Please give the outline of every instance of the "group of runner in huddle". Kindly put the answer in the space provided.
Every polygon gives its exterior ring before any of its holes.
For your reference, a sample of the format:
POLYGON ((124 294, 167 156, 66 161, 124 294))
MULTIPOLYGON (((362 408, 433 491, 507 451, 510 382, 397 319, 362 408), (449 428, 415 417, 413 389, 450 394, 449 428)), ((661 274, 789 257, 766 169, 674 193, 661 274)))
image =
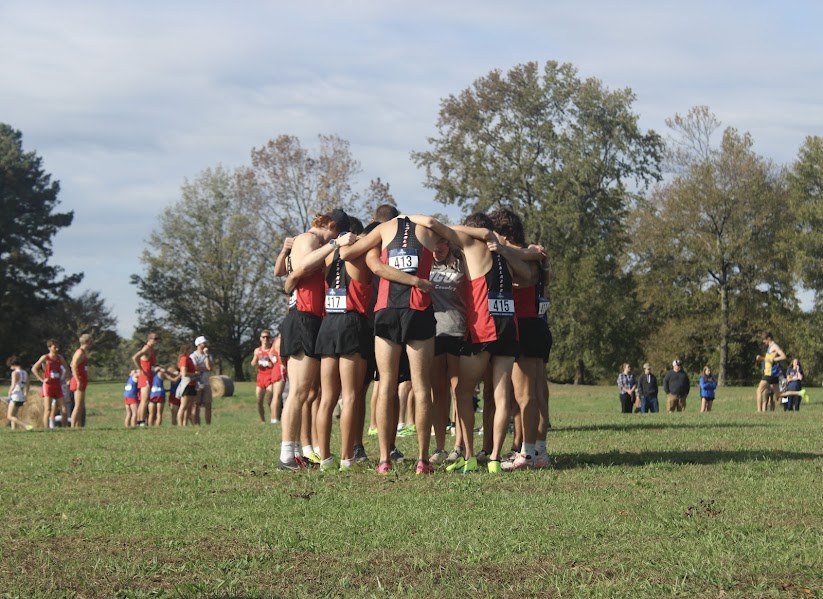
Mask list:
POLYGON ((543 247, 526 243, 521 219, 509 209, 470 215, 461 226, 447 226, 426 215, 401 216, 392 205, 379 206, 368 228, 339 209, 316 217, 308 231, 286 242, 276 262, 275 276, 287 276, 285 290, 289 296, 289 310, 281 326, 280 354, 287 363, 289 394, 283 408, 279 469, 298 470, 317 464, 322 470, 350 469, 355 461, 366 461, 363 440, 366 389, 373 378, 372 409, 376 416, 379 449, 378 474, 388 474, 403 456, 394 445, 398 419, 398 383, 409 379, 413 392, 418 450, 416 473, 433 473, 433 463, 446 463, 445 437, 453 393, 456 409, 456 447, 447 470, 465 473, 477 470, 484 462, 490 473, 550 466, 545 444, 548 427, 548 387, 544 372, 552 342, 547 320, 548 301, 545 292, 548 264, 543 247), (486 390, 484 448, 475 453, 473 396, 481 380, 486 390), (330 443, 333 412, 340 399, 341 444, 339 462, 332 454, 330 443), (502 452, 511 417, 515 420, 519 449, 505 460, 502 452), (429 454, 432 427, 437 447, 429 454))

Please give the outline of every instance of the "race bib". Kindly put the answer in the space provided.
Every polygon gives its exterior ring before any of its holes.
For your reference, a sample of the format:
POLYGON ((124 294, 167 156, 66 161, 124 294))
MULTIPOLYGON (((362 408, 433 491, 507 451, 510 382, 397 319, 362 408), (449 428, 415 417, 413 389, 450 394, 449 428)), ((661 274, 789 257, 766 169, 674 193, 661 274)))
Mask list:
POLYGON ((258 360, 258 365, 264 368, 270 367, 271 363, 268 357, 263 357, 258 360))
POLYGON ((538 315, 546 319, 550 302, 548 299, 541 297, 538 300, 538 315))
POLYGON ((131 391, 133 388, 131 384, 125 386, 125 391, 131 391))
POLYGON ((419 263, 419 250, 412 248, 395 248, 388 251, 388 265, 396 269, 409 273, 416 273, 419 263))
POLYGON ((489 311, 492 316, 514 316, 514 303, 513 294, 510 292, 490 292, 488 295, 488 303, 489 311))
POLYGON ((159 393, 164 392, 164 388, 163 387, 153 386, 151 388, 151 393, 159 393))
POLYGON ((346 313, 347 295, 347 290, 344 288, 328 288, 326 292, 325 303, 325 307, 326 313, 346 313))
POLYGON ((297 294, 296 290, 294 291, 293 291, 289 298, 288 307, 289 310, 293 308, 297 305, 297 294))
POLYGON ((61 378, 61 374, 59 372, 51 371, 49 375, 49 378, 52 379, 59 379, 61 378))

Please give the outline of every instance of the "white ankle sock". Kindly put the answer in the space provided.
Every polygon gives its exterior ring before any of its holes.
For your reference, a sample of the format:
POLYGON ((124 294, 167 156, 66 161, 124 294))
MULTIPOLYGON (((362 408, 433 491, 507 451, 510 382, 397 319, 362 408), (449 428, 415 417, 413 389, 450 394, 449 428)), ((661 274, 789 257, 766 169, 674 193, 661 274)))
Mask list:
POLYGON ((313 446, 309 445, 303 446, 302 453, 303 457, 308 457, 314 450, 313 446))
POLYGON ((294 456, 292 444, 293 443, 286 441, 281 442, 280 457, 280 462, 287 462, 293 459, 294 456))
POLYGON ((535 450, 535 444, 531 444, 523 443, 522 449, 522 453, 528 456, 534 457, 536 455, 535 450))
POLYGON ((547 451, 546 445, 546 441, 540 441, 538 440, 535 445, 535 452, 537 452, 533 455, 541 455, 546 453, 547 451))

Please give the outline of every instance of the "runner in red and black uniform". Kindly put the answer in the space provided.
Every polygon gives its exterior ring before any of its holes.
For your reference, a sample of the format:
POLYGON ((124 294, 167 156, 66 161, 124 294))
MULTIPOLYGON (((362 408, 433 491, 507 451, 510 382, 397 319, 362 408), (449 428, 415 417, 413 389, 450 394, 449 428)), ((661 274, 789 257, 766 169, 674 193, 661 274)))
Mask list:
MULTIPOLYGON (((341 436, 340 469, 348 469, 353 465, 356 421, 357 414, 362 414, 362 409, 356 404, 364 400, 361 392, 365 375, 367 350, 371 336, 366 315, 369 311, 372 292, 372 273, 366 266, 364 256, 345 263, 339 256, 338 250, 326 258, 326 277, 325 316, 322 322, 314 351, 321 356, 320 376, 321 382, 321 399, 316 421, 322 469, 338 468, 331 454, 330 441, 334 410, 342 394, 342 404, 340 420, 341 436)), ((361 234, 363 227, 359 220, 350 218, 350 229, 353 234, 361 234)), ((291 277, 286 285, 287 291, 292 283, 291 277)))
POLYGON ((272 341, 272 352, 277 360, 277 365, 271 374, 272 386, 272 394, 270 406, 270 420, 272 424, 280 423, 282 396, 287 378, 286 373, 286 359, 281 358, 280 351, 281 336, 277 334, 272 341))
POLYGON ((502 468, 506 471, 550 466, 545 444, 545 425, 548 419, 547 409, 544 425, 543 438, 540 444, 538 432, 542 411, 543 388, 547 389, 544 368, 549 356, 552 341, 547 322, 543 319, 548 307, 548 301, 545 297, 543 260, 545 256, 539 249, 528 249, 521 220, 512 210, 500 209, 489 215, 494 223, 495 231, 506 245, 516 251, 519 257, 528 264, 534 284, 530 286, 515 286, 513 290, 515 308, 520 334, 520 354, 515 363, 512 373, 514 396, 519 413, 515 419, 516 427, 521 428, 522 444, 513 458, 502 463, 502 468))
POLYGON ((61 415, 61 423, 66 424, 67 420, 67 414, 62 387, 63 383, 69 372, 69 367, 62 355, 58 353, 60 344, 54 339, 48 339, 47 344, 49 352, 40 357, 38 361, 32 366, 32 374, 43 383, 42 389, 43 401, 43 422, 44 428, 51 428, 50 424, 53 425, 54 415, 51 416, 52 423, 50 423, 50 416, 52 408, 52 400, 55 400, 61 415))
POLYGON ((301 425, 305 416, 304 409, 312 390, 319 381, 319 357, 315 350, 315 345, 324 313, 325 299, 325 284, 323 266, 326 259, 337 247, 350 244, 354 237, 349 233, 341 233, 342 228, 348 229, 348 218, 343 211, 336 210, 332 213, 316 217, 309 231, 298 236, 294 240, 290 256, 291 267, 297 282, 289 303, 289 311, 281 326, 281 357, 288 358, 289 396, 282 413, 282 434, 279 469, 296 470, 308 466, 300 448, 301 425), (333 215, 341 222, 336 222, 333 215))
POLYGON ((415 286, 380 277, 375 310, 375 355, 381 383, 378 392, 377 417, 380 452, 379 473, 384 474, 392 470, 390 455, 391 449, 392 429, 396 430, 397 419, 393 407, 393 392, 397 387, 401 352, 404 344, 408 355, 416 405, 416 424, 419 452, 416 471, 421 474, 433 472, 428 460, 428 446, 430 441, 431 405, 430 367, 434 349, 435 321, 429 293, 431 286, 428 279, 432 261, 432 251, 438 237, 425 227, 416 226, 409 218, 399 217, 379 225, 350 248, 341 250, 341 256, 345 260, 355 259, 374 247, 382 245, 381 262, 397 272, 409 275, 417 282, 415 286))
POLYGON ((474 410, 472 398, 477 384, 485 372, 487 365, 491 364, 495 406, 494 437, 488 468, 493 473, 501 472, 500 454, 509 423, 509 402, 511 398, 511 372, 514 361, 519 352, 517 321, 515 317, 512 284, 512 271, 518 283, 530 284, 530 269, 510 249, 497 242, 492 221, 484 213, 475 213, 467 218, 462 227, 449 228, 429 217, 413 218, 464 250, 466 273, 469 283, 469 295, 466 308, 467 339, 460 360, 457 390, 458 420, 463 436, 466 453, 446 469, 450 471, 469 472, 477 469, 477 461, 473 451, 474 410))

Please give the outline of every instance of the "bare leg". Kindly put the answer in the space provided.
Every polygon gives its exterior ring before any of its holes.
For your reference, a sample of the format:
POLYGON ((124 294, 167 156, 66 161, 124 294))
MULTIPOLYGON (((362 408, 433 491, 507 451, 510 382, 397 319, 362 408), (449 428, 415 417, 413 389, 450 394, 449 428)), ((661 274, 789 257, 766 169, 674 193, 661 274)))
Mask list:
POLYGON ((84 410, 85 394, 85 390, 78 389, 75 393, 75 402, 71 417, 71 428, 80 428, 81 415, 84 410))
POLYGON ((457 391, 458 424, 461 430, 465 458, 468 459, 474 455, 473 433, 474 425, 474 408, 472 399, 477 383, 482 376, 489 362, 490 355, 487 351, 479 354, 460 357, 457 391))
POLYGON ((322 391, 316 418, 316 428, 319 439, 320 456, 323 460, 331 456, 330 440, 333 422, 333 412, 340 396, 341 387, 339 361, 336 356, 323 356, 321 360, 320 373, 322 382, 321 387, 322 391))
POLYGON ((424 340, 412 340, 407 345, 407 353, 409 358, 414 398, 415 424, 417 433, 419 454, 418 459, 428 461, 431 435, 432 402, 431 389, 431 364, 434 353, 434 337, 424 340))
POLYGON ((492 360, 492 370, 495 410, 493 451, 489 458, 493 461, 499 461, 507 432, 509 421, 509 405, 511 398, 511 373, 515 358, 506 356, 495 356, 492 360))
POLYGON ((364 408, 362 401, 363 397, 361 390, 363 382, 365 361, 358 353, 345 356, 341 356, 339 360, 339 372, 342 389, 342 408, 340 420, 341 438, 341 459, 352 459, 354 454, 354 444, 362 444, 362 435, 364 408))
POLYGON ((397 419, 394 408, 394 403, 397 396, 397 383, 401 346, 381 337, 375 337, 375 355, 381 382, 377 402, 377 420, 380 461, 388 461, 390 457, 391 445, 393 445, 396 431, 397 419))

